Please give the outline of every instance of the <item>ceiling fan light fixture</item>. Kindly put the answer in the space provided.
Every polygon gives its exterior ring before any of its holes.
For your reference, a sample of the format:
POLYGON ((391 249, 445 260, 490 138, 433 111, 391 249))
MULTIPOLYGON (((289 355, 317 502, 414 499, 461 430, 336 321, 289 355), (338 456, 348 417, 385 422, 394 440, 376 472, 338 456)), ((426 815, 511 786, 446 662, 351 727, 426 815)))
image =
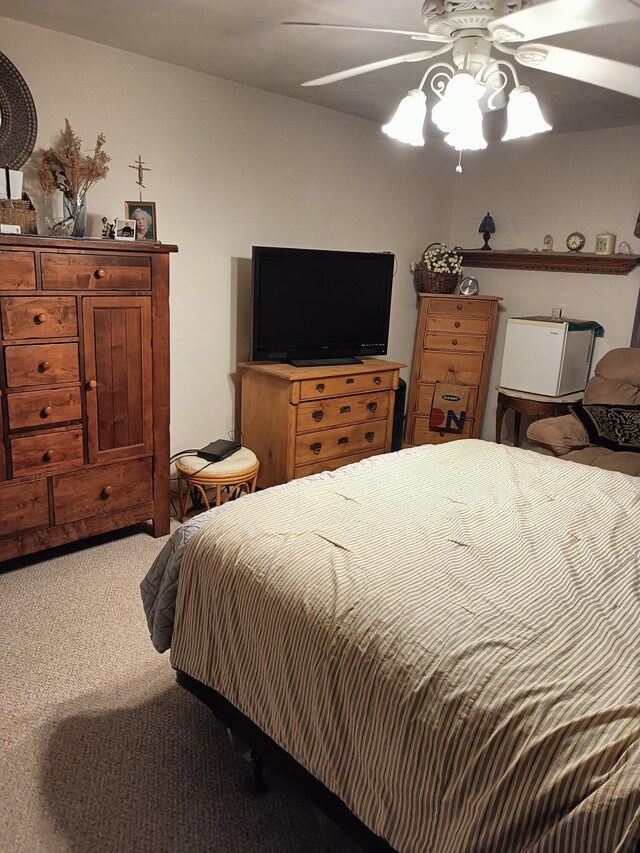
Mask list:
POLYGON ((537 98, 531 91, 529 87, 520 85, 514 88, 510 93, 507 108, 507 129, 502 141, 522 138, 549 131, 553 128, 543 117, 537 98))
POLYGON ((425 142, 423 132, 423 127, 426 116, 426 95, 419 89, 413 89, 403 98, 390 122, 382 127, 382 131, 388 136, 401 142, 415 146, 423 146, 425 142))

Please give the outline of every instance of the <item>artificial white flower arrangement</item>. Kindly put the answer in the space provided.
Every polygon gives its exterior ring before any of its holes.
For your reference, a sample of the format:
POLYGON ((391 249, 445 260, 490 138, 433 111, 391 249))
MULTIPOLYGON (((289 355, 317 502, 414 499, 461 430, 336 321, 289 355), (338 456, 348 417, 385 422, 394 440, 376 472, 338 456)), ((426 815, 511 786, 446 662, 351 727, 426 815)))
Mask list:
POLYGON ((425 250, 420 261, 410 263, 410 271, 414 274, 419 267, 436 273, 457 274, 462 271, 462 256, 451 250, 444 244, 433 244, 425 250))

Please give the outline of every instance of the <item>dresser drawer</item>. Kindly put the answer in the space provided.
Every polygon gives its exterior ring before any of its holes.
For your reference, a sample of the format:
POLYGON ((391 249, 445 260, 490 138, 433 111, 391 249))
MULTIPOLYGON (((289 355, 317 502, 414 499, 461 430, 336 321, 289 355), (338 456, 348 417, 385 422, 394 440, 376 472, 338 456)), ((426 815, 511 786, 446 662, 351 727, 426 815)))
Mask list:
MULTIPOLYGON (((0 536, 14 535, 45 528, 49 526, 49 514, 47 488, 46 479, 36 479, 24 483, 20 483, 0 485, 0 536)), ((0 553, 3 548, 0 543, 0 553)))
POLYGON ((481 335, 427 333, 425 336, 425 347, 434 350, 457 351, 455 350, 478 352, 484 352, 486 345, 486 337, 481 335))
POLYGON ((447 381, 473 385, 479 385, 483 359, 483 354, 442 352, 432 351, 423 351, 421 355, 419 373, 419 379, 423 382, 442 382, 447 381))
POLYGON ((300 380, 300 400, 318 399, 347 394, 388 389, 393 389, 394 371, 383 371, 375 373, 362 373, 346 374, 342 376, 333 376, 316 379, 300 380))
POLYGON ((369 420, 378 420, 387 416, 389 409, 391 392, 386 391, 377 393, 358 394, 299 404, 297 418, 297 433, 311 431, 343 424, 351 424, 369 420))
POLYGON ((474 419, 466 419, 462 431, 449 431, 429 428, 429 417, 416 416, 415 421, 412 443, 417 444, 426 444, 430 443, 435 444, 444 443, 463 438, 470 438, 473 430, 474 419))
POLYGON ((0 307, 4 340, 13 340, 27 338, 42 338, 72 336, 77 336, 76 302, 74 297, 59 297, 44 295, 36 297, 6 297, 2 299, 0 307))
POLYGON ((83 464, 83 433, 82 428, 68 430, 31 434, 14 438, 10 441, 13 476, 17 477, 35 474, 45 474, 77 467, 83 464))
POLYGON ((384 447, 386 442, 387 423, 385 419, 366 423, 317 431, 300 435, 296 437, 294 466, 298 466, 336 457, 342 457, 363 451, 384 447))
POLYGON ((492 301, 487 300, 469 299, 444 299, 430 298, 428 309, 429 314, 446 314, 453 315, 457 317, 473 317, 490 318, 492 310, 492 301))
POLYGON ((131 256, 119 257, 111 255, 57 254, 42 252, 41 260, 42 287, 46 290, 149 290, 151 285, 150 259, 146 256, 131 256))
MULTIPOLYGON (((429 414, 431 410, 435 388, 435 384, 424 384, 420 383, 418 387, 417 398, 417 404, 416 413, 429 414)), ((478 387, 469 386, 469 392, 467 406, 467 411, 469 418, 474 414, 477 400, 478 387)))
POLYGON ((81 393, 79 387, 60 389, 50 389, 45 391, 23 392, 10 392, 7 397, 10 431, 37 426, 48 427, 52 425, 81 419, 82 415, 81 406, 81 393))
POLYGON ((442 314, 428 315, 426 327, 427 332, 435 332, 486 335, 489 329, 490 324, 488 319, 442 314))
POLYGON ((343 457, 338 457, 333 459, 311 463, 306 465, 295 467, 294 479, 296 479, 324 471, 331 471, 347 465, 352 464, 366 458, 382 454, 386 452, 384 447, 373 451, 368 451, 343 457))
POLYGON ((64 344, 40 344, 16 346, 6 346, 5 351, 7 382, 8 387, 17 387, 35 385, 67 384, 79 381, 78 343, 66 343, 64 344))
POLYGON ((0 290, 36 290, 35 257, 33 252, 17 251, 0 251, 0 290))
POLYGON ((61 524, 110 512, 148 502, 153 499, 152 478, 152 458, 145 458, 130 461, 99 466, 82 471, 57 476, 53 477, 53 495, 55 523, 61 524))

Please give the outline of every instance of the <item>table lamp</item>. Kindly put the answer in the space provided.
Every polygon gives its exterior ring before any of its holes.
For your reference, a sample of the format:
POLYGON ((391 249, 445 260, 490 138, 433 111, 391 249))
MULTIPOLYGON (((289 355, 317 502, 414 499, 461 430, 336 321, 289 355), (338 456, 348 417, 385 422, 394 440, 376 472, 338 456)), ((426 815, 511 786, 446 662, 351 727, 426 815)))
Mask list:
POLYGON ((482 220, 480 225, 478 231, 483 234, 484 244, 486 245, 482 246, 482 250, 490 250, 489 241, 491 234, 495 233, 496 228, 495 223, 489 212, 486 215, 482 220))

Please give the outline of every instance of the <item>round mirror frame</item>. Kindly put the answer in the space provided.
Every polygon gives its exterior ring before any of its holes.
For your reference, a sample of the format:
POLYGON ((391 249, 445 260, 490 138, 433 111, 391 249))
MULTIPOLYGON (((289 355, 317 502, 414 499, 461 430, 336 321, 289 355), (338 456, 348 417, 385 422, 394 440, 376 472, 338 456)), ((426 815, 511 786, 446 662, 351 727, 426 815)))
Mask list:
POLYGON ((23 78, 10 60, 0 51, 0 168, 20 169, 30 156, 35 145, 37 133, 37 116, 33 99, 29 89, 23 78))

